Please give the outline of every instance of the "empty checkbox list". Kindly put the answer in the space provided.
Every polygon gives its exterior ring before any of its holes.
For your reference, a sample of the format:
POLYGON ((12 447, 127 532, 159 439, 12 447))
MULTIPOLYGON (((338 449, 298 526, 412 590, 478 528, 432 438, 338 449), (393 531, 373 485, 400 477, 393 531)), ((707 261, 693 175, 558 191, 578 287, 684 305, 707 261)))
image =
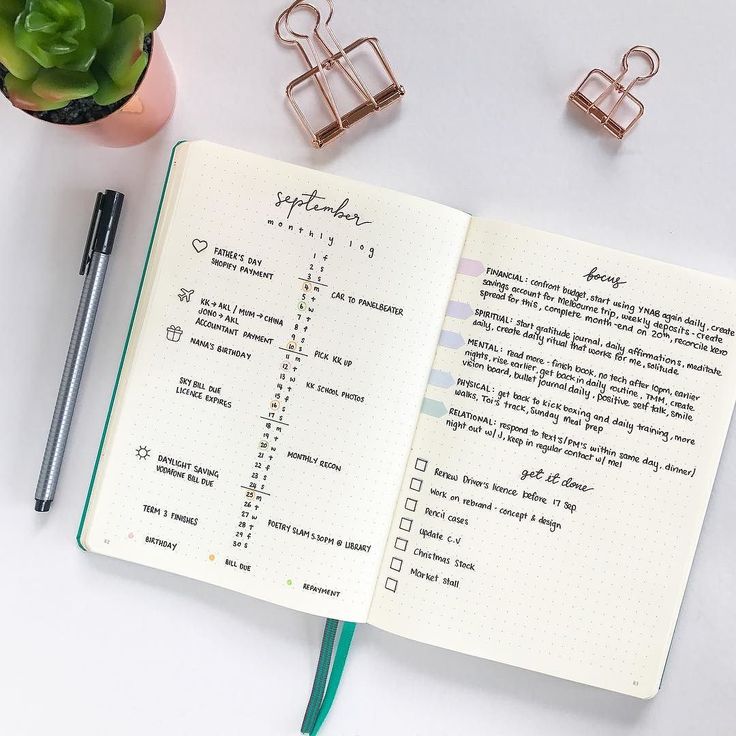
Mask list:
POLYGON ((453 487, 458 477, 442 468, 432 466, 429 458, 416 456, 412 461, 393 528, 393 554, 389 559, 384 588, 394 594, 400 591, 403 578, 416 578, 427 584, 439 584, 455 588, 461 588, 465 574, 474 572, 477 564, 463 547, 464 530, 470 526, 468 515, 462 513, 462 506, 483 507, 483 501, 471 499, 459 489, 453 487))

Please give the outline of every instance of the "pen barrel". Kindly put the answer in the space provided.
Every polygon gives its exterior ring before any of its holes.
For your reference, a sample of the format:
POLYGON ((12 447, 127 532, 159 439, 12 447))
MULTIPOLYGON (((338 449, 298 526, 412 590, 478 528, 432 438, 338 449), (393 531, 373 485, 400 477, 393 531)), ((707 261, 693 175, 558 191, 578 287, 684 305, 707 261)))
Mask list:
POLYGON ((109 258, 107 254, 95 252, 92 256, 89 269, 86 276, 75 320, 42 464, 35 495, 36 501, 49 501, 53 499, 60 472, 67 440, 101 295, 109 258))

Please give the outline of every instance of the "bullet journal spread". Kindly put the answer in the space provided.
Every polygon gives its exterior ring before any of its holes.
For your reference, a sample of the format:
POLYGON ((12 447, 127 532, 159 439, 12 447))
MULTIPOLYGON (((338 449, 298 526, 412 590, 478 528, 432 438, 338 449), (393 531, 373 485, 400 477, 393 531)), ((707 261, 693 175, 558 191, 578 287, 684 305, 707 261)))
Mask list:
POLYGON ((187 576, 311 614, 370 624, 411 639, 643 698, 654 696, 660 682, 734 404, 736 381, 736 288, 728 280, 522 227, 485 220, 424 200, 200 141, 176 146, 80 528, 79 543, 87 550, 187 576))

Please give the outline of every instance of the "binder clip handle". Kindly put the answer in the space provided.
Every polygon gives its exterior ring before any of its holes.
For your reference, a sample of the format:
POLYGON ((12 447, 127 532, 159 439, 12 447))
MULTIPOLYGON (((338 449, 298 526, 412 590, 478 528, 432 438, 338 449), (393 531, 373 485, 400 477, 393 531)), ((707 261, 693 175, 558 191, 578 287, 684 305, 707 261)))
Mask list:
POLYGON ((307 40, 312 37, 319 34, 320 27, 329 25, 334 11, 334 6, 331 0, 322 0, 326 3, 328 10, 327 17, 323 20, 322 14, 317 6, 307 0, 297 0, 279 16, 276 27, 277 33, 280 39, 285 42, 290 44, 299 43, 293 39, 300 39, 307 40), (294 29, 291 24, 292 20, 292 13, 298 10, 302 10, 306 11, 314 17, 314 22, 306 31, 300 32, 294 29), (290 39, 284 34, 283 28, 293 37, 290 39))
POLYGON ((657 52, 651 47, 641 45, 637 45, 628 50, 624 55, 622 59, 622 77, 629 71, 629 57, 634 54, 643 57, 649 63, 650 69, 649 73, 641 76, 637 76, 633 81, 631 87, 634 83, 638 83, 649 79, 658 73, 660 64, 660 58, 657 52))

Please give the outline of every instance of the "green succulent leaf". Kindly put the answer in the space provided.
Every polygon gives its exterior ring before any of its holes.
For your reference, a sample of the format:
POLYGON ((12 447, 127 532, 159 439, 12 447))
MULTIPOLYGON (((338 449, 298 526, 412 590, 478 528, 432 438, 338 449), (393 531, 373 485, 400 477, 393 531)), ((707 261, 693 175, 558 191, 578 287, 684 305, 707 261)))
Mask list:
POLYGON ((144 23, 144 29, 146 34, 151 33, 159 27, 164 17, 166 10, 166 0, 112 0, 114 7, 114 20, 117 24, 132 15, 137 15, 141 17, 144 23))
POLYGON ((97 60, 115 83, 120 84, 127 79, 131 69, 138 62, 143 53, 144 29, 142 20, 140 16, 134 15, 113 26, 112 30, 106 42, 99 50, 97 60))
POLYGON ((127 74, 118 81, 113 80, 102 65, 97 63, 93 65, 92 71, 98 83, 99 87, 94 99, 97 104, 108 105, 116 103, 133 93, 148 63, 148 55, 144 52, 128 70, 127 74))
POLYGON ((27 14, 25 21, 25 29, 31 32, 41 32, 50 34, 56 32, 59 28, 59 23, 41 12, 35 11, 27 14))
POLYGON ((97 47, 103 44, 107 38, 113 25, 113 7, 112 3, 105 0, 81 0, 85 15, 86 23, 86 30, 89 35, 89 40, 97 47))
POLYGON ((112 4, 103 0, 80 0, 85 12, 85 28, 76 37, 79 42, 78 48, 61 57, 56 64, 59 68, 76 71, 88 71, 97 54, 99 48, 109 37, 112 26, 112 4))
POLYGON ((60 37, 48 44, 46 50, 53 55, 57 55, 59 56, 67 54, 77 50, 80 45, 78 40, 73 37, 60 36, 60 37))
POLYGON ((98 83, 90 72, 55 69, 43 69, 39 73, 32 85, 32 91, 41 98, 52 101, 70 101, 94 95, 98 89, 98 83))
POLYGON ((35 41, 33 32, 26 31, 24 15, 19 15, 16 21, 14 32, 15 43, 18 48, 24 51, 34 59, 38 64, 47 68, 53 67, 55 63, 52 54, 41 48, 39 44, 35 41))
POLYGON ((0 63, 9 70, 6 85, 10 97, 19 108, 35 111, 58 109, 68 101, 92 96, 100 104, 107 105, 117 102, 133 93, 148 65, 148 56, 144 51, 144 38, 161 24, 166 10, 166 0, 0 0, 0 63))
POLYGON ((68 33, 75 34, 83 30, 85 26, 84 8, 79 0, 28 0, 26 7, 22 15, 24 28, 28 33, 37 34, 36 42, 43 47, 47 44, 54 42, 56 36, 68 33))
POLYGON ((28 80, 22 80, 9 73, 5 78, 5 84, 8 96, 13 105, 21 109, 33 112, 49 111, 62 108, 68 104, 68 100, 48 100, 39 96, 33 91, 31 82, 28 80))
POLYGON ((22 80, 28 80, 33 78, 39 68, 38 63, 24 51, 16 46, 12 22, 4 17, 0 16, 0 63, 10 71, 10 73, 22 80))
POLYGON ((0 0, 0 19, 5 19, 13 23, 17 17, 22 11, 24 7, 24 4, 23 0, 0 0))
POLYGON ((59 68, 78 71, 88 71, 96 55, 97 51, 96 47, 88 41, 84 41, 74 50, 60 56, 54 66, 59 68))
POLYGON ((77 71, 87 71, 95 58, 98 46, 105 42, 112 28, 113 6, 106 0, 28 0, 24 10, 17 18, 15 24, 15 37, 16 45, 30 55, 44 68, 60 68, 77 71))

